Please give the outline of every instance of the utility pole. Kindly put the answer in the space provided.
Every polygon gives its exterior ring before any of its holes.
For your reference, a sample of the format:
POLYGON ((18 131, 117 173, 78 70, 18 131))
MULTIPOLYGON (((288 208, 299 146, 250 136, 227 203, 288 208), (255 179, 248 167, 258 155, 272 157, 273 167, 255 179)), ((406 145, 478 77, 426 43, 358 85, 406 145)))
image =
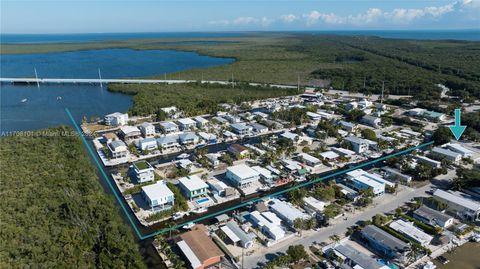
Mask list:
POLYGON ((100 68, 98 68, 98 72, 100 83, 101 89, 103 89, 102 79, 101 74, 100 68))
POLYGON ((300 88, 300 76, 297 72, 297 92, 299 92, 300 88))
POLYGON ((38 90, 40 87, 38 76, 36 68, 34 66, 34 71, 36 79, 37 85, 38 90))

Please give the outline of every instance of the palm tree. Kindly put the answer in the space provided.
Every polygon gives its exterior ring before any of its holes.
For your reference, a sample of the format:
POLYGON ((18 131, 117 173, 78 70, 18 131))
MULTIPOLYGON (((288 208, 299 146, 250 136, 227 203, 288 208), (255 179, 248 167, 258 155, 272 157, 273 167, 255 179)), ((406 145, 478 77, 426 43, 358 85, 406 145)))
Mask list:
POLYGON ((417 260, 417 256, 418 258, 422 253, 423 255, 423 251, 422 247, 416 244, 410 244, 407 251, 407 259, 409 263, 412 263, 417 260))
POLYGON ((339 242, 340 240, 340 237, 337 235, 332 235, 328 238, 333 241, 336 246, 339 242))

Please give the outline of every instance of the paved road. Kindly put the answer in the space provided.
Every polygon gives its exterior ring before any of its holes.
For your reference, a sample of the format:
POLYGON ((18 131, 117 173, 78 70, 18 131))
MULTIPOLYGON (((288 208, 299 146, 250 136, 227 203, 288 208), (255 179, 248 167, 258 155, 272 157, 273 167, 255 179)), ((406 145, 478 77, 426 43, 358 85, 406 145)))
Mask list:
POLYGON ((252 256, 245 257, 244 262, 244 268, 256 268, 259 262, 263 262, 267 261, 266 254, 274 254, 278 252, 285 252, 290 245, 302 244, 306 247, 312 245, 314 241, 320 242, 324 241, 328 241, 330 236, 335 235, 343 236, 347 229, 358 221, 371 219, 375 215, 381 213, 386 213, 393 210, 408 201, 415 197, 426 196, 425 191, 431 189, 431 184, 426 185, 426 186, 416 189, 405 187, 396 195, 391 195, 387 194, 374 200, 374 205, 363 211, 357 211, 353 214, 349 213, 344 216, 349 219, 345 222, 342 217, 334 221, 332 221, 330 226, 322 229, 317 232, 313 231, 303 232, 303 236, 281 242, 271 247, 267 248, 262 247, 262 249, 257 251, 252 256))

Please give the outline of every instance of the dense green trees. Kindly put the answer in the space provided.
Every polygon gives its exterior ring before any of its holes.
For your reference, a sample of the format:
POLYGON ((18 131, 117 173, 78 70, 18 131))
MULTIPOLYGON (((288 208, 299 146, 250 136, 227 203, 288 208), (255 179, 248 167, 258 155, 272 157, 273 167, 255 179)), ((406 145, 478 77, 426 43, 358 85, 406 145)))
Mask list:
POLYGON ((480 185, 480 169, 478 168, 467 169, 465 168, 458 168, 456 172, 456 178, 454 178, 452 183, 454 188, 458 190, 460 190, 464 188, 475 187, 479 187, 480 185))
POLYGON ((176 106, 190 116, 209 113, 215 113, 218 109, 218 104, 223 103, 234 103, 239 104, 242 102, 281 96, 298 94, 297 89, 281 89, 268 87, 252 86, 245 84, 240 84, 233 88, 231 86, 215 84, 209 84, 192 83, 177 85, 159 84, 141 85, 113 84, 109 85, 109 90, 111 91, 134 95, 133 99, 134 103, 129 112, 134 115, 148 115, 155 114, 158 119, 165 119, 164 113, 160 112, 162 107, 176 106))
POLYGON ((7 137, 0 139, 0 171, 2 171, 2 203, 0 203, 0 268, 145 268, 130 230, 122 221, 112 199, 104 193, 98 181, 99 180, 85 152, 80 139, 75 136, 60 136, 74 132, 69 128, 62 127, 41 131, 50 135, 41 137, 7 137))
POLYGON ((453 136, 449 128, 442 126, 441 126, 436 130, 434 132, 432 138, 436 145, 442 145, 450 142, 450 141, 453 136))

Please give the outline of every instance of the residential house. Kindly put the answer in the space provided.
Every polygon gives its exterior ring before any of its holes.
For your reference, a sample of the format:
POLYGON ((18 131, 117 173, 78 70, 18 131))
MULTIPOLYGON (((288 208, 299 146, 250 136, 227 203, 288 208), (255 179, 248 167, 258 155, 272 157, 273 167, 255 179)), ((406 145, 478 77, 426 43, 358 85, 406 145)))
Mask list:
POLYGON ((434 226, 443 228, 447 228, 454 224, 454 218, 446 214, 428 207, 424 205, 422 205, 422 206, 413 212, 413 217, 421 221, 426 224, 434 226))
POLYGON ((456 214, 459 218, 470 221, 476 221, 480 220, 480 202, 474 199, 470 196, 464 193, 460 192, 445 191, 440 189, 438 189, 433 193, 433 197, 437 200, 444 203, 448 205, 447 211, 456 214))
MULTIPOLYGON (((342 264, 339 268, 346 269, 391 269, 386 265, 380 263, 375 259, 364 253, 359 251, 347 244, 345 245, 339 244, 341 245, 336 245, 330 249, 336 257, 339 257, 342 264)), ((329 251, 326 252, 330 255, 329 251)))
POLYGON ((298 159, 303 163, 311 167, 315 167, 320 165, 322 163, 321 160, 315 157, 310 155, 310 154, 305 153, 301 153, 297 155, 298 159))
POLYGON ((366 115, 361 118, 362 123, 363 123, 372 127, 376 128, 380 127, 381 122, 381 118, 368 115, 366 115))
POLYGON ((424 232, 418 228, 414 226, 414 223, 412 222, 405 221, 401 219, 398 219, 389 223, 389 227, 396 231, 401 233, 408 238, 409 238, 415 241, 420 244, 420 245, 425 246, 429 245, 433 238, 432 236, 424 232))
POLYGON ((146 161, 139 161, 132 164, 132 173, 133 177, 137 180, 138 183, 142 183, 152 181, 154 181, 154 168, 146 161))
POLYGON ((120 129, 120 133, 121 137, 125 140, 130 140, 138 138, 141 136, 141 133, 139 129, 135 126, 121 126, 120 129))
POLYGON ((178 119, 177 121, 179 124, 180 129, 184 131, 186 130, 190 130, 196 127, 196 122, 190 118, 184 118, 182 119, 178 119))
POLYGON ((274 184, 274 178, 275 178, 271 171, 267 169, 260 166, 253 166, 252 169, 259 173, 262 180, 268 184, 274 184))
POLYGON ((354 151, 359 154, 363 153, 367 151, 369 147, 369 143, 364 139, 358 137, 352 136, 350 136, 345 138, 345 141, 349 142, 351 144, 353 151, 354 151))
POLYGON ((332 147, 331 149, 336 153, 337 153, 342 156, 349 158, 355 155, 356 154, 355 152, 348 149, 332 147))
POLYGON ((128 122, 128 114, 124 113, 116 112, 115 113, 109 114, 104 117, 104 119, 105 125, 114 126, 122 126, 127 124, 128 122))
POLYGON ((227 224, 221 227, 221 229, 229 238, 234 244, 239 243, 240 246, 246 249, 251 248, 254 244, 254 236, 250 234, 248 234, 241 228, 239 226, 236 221, 230 220, 232 221, 227 222, 227 224))
POLYGON ((183 233, 176 238, 176 243, 188 263, 188 268, 199 269, 213 268, 216 266, 221 266, 222 258, 224 254, 212 240, 208 235, 208 231, 205 226, 201 224, 196 224, 191 231, 183 233))
POLYGON ((197 144, 199 141, 199 137, 193 132, 186 132, 180 134, 179 137, 180 144, 184 145, 188 145, 197 144))
POLYGON ((179 129, 178 125, 173 122, 163 122, 161 123, 160 124, 160 128, 163 132, 164 134, 168 134, 175 133, 179 131, 179 129))
POLYGON ((467 158, 472 157, 473 153, 474 153, 472 150, 468 149, 457 143, 450 143, 445 146, 450 150, 456 152, 462 155, 463 158, 467 158))
POLYGON ((172 191, 168 187, 166 183, 162 179, 153 184, 142 187, 142 194, 147 203, 152 211, 161 211, 169 209, 173 207, 174 203, 174 195, 172 191))
POLYGON ((258 182, 258 181, 260 177, 259 173, 254 170, 250 167, 244 164, 241 164, 229 167, 228 166, 226 173, 226 177, 231 181, 234 186, 239 188, 242 189, 247 188, 258 182))
POLYGON ((219 156, 220 158, 220 154, 216 153, 209 153, 207 154, 206 155, 206 156, 208 160, 213 167, 217 167, 220 163, 219 156))
POLYGON ((455 163, 458 163, 462 158, 462 154, 460 153, 439 147, 434 147, 431 152, 434 156, 440 159, 445 159, 455 163))
POLYGON ((308 213, 313 214, 319 214, 323 213, 326 203, 322 201, 316 199, 313 197, 309 196, 303 198, 304 206, 304 208, 308 213))
POLYGON ((261 232, 274 240, 279 240, 285 237, 285 232, 281 227, 281 226, 274 223, 269 220, 263 216, 263 214, 258 211, 254 211, 250 213, 249 218, 253 223, 253 224, 257 226, 261 232))
POLYGON ((306 112, 307 117, 309 117, 309 119, 313 121, 317 121, 321 120, 322 116, 320 114, 308 111, 309 112, 306 112))
POLYGON ((396 259, 400 261, 405 261, 408 253, 409 244, 391 235, 385 231, 378 227, 374 225, 368 225, 361 230, 361 236, 365 244, 372 249, 382 256, 389 259, 396 259))
POLYGON ((198 132, 198 136, 201 137, 199 138, 209 144, 212 144, 217 143, 217 136, 214 134, 203 132, 198 132))
POLYGON ((237 134, 240 135, 250 135, 253 130, 253 128, 252 127, 247 125, 243 123, 234 123, 230 125, 232 131, 237 134))
POLYGON ((270 201, 269 206, 272 212, 273 212, 288 225, 293 227, 294 224, 297 219, 307 220, 311 217, 310 216, 304 213, 295 207, 291 204, 274 198, 270 201))
POLYGON ((141 132, 144 137, 153 136, 155 135, 155 129, 154 125, 148 122, 145 122, 141 124, 140 123, 139 128, 141 132))
POLYGON ((158 149, 157 141, 155 138, 151 137, 150 138, 146 138, 141 140, 138 142, 138 146, 142 151, 149 150, 154 150, 158 149))
POLYGON ((123 141, 119 140, 115 140, 108 144, 107 145, 107 146, 110 152, 110 156, 112 159, 125 158, 129 156, 129 152, 127 146, 123 141))
POLYGON ((441 168, 441 162, 434 160, 431 159, 427 157, 423 156, 418 156, 416 157, 418 162, 432 166, 434 168, 441 168))
POLYGON ((358 127, 356 127, 358 126, 354 123, 343 121, 339 121, 339 124, 342 129, 348 132, 356 132, 358 127))
POLYGON ((254 132, 258 134, 268 133, 266 132, 268 132, 268 127, 265 126, 257 123, 255 123, 251 124, 252 127, 254 132))
POLYGON ((111 142, 119 139, 117 135, 115 133, 111 132, 107 133, 105 133, 101 136, 103 136, 103 140, 104 140, 106 144, 111 143, 111 142))
POLYGON ((364 190, 371 188, 374 195, 378 196, 384 194, 385 190, 385 185, 394 186, 394 184, 385 180, 379 175, 369 173, 361 169, 357 169, 346 173, 346 183, 350 186, 357 191, 364 190))
POLYGON ((245 146, 238 144, 231 144, 227 149, 228 152, 232 155, 236 157, 243 158, 247 156, 248 156, 249 152, 248 148, 245 147, 245 146))
POLYGON ((168 150, 179 146, 178 139, 178 135, 166 135, 168 136, 164 136, 157 138, 157 143, 159 148, 168 150))
POLYGON ((206 196, 208 191, 208 185, 200 178, 196 175, 190 175, 192 176, 183 177, 179 179, 178 178, 180 188, 185 195, 185 196, 191 200, 195 199, 196 198, 206 196))
POLYGON ((208 120, 200 116, 198 116, 194 118, 195 122, 196 122, 196 126, 199 128, 202 128, 207 126, 209 122, 208 120))
POLYGON ((281 134, 280 133, 280 138, 292 140, 294 144, 298 142, 299 138, 300 137, 296 134, 289 131, 286 131, 281 134))
POLYGON ((239 123, 241 122, 241 118, 240 117, 229 114, 227 114, 223 117, 232 124, 239 123))
POLYGON ((405 184, 409 184, 412 180, 412 176, 401 173, 400 171, 394 168, 386 167, 382 169, 386 172, 386 177, 390 180, 395 181, 393 182, 397 181, 401 182, 405 184))

